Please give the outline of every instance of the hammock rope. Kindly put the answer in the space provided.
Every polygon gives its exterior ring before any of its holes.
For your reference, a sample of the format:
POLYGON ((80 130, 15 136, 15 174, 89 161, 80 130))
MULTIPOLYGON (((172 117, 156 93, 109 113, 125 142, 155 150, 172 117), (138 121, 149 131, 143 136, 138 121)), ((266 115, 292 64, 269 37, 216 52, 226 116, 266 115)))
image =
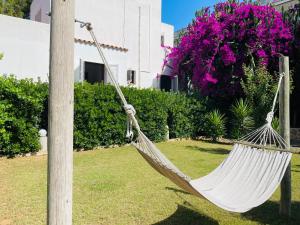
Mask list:
POLYGON ((216 169, 206 176, 197 179, 193 179, 186 175, 175 166, 146 136, 141 130, 138 122, 135 116, 137 112, 132 105, 128 104, 117 81, 116 80, 93 31, 91 24, 77 20, 74 21, 80 24, 81 28, 86 28, 89 32, 92 38, 102 60, 107 70, 108 75, 114 86, 122 102, 122 105, 128 117, 126 137, 132 140, 133 136, 133 126, 137 132, 137 140, 133 144, 144 159, 158 172, 186 191, 198 197, 205 198, 222 209, 229 211, 242 213, 247 211, 262 204, 269 199, 279 185, 290 162, 292 155, 286 142, 272 127, 272 121, 274 116, 274 112, 280 87, 284 74, 280 74, 278 85, 271 111, 268 113, 265 125, 246 135, 235 143, 232 150, 229 155, 216 169))

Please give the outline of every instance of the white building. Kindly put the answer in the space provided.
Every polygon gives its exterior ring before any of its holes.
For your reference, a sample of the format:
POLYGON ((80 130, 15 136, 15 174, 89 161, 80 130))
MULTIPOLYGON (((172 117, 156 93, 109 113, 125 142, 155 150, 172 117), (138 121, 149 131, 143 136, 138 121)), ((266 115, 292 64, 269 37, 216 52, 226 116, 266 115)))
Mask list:
POLYGON ((297 4, 299 4, 299 0, 273 0, 271 4, 278 10, 281 12, 282 10, 285 11, 293 7, 297 4))
MULTIPOLYGON (((174 34, 174 27, 161 22, 161 0, 76 0, 76 10, 75 14, 77 19, 90 22, 93 24, 94 31, 103 47, 108 60, 119 83, 124 86, 133 81, 137 87, 147 88, 152 87, 156 88, 160 86, 156 75, 161 73, 163 61, 165 54, 164 50, 161 45, 173 46, 174 34)), ((50 4, 51 0, 33 0, 30 15, 31 20, 28 20, 0 15, 0 27, 3 32, 0 36, 0 52, 4 53, 4 58, 0 62, 0 74, 13 74, 20 78, 31 78, 47 81, 49 74, 49 55, 50 19, 47 14, 50 12, 50 4)), ((75 24, 75 40, 74 45, 75 49, 74 68, 75 80, 79 82, 85 80, 92 82, 109 82, 104 67, 95 47, 87 31, 75 24)))

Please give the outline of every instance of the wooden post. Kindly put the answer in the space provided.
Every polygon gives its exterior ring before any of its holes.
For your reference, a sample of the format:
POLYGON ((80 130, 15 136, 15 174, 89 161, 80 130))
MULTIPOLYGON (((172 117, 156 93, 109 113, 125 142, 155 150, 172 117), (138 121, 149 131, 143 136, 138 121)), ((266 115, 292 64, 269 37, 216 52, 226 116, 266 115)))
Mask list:
MULTIPOLYGON (((279 66, 279 72, 286 74, 283 78, 282 84, 280 90, 279 100, 280 110, 279 112, 280 116, 280 132, 282 136, 290 147, 290 88, 289 65, 289 57, 280 57, 279 66)), ((283 179, 281 183, 281 193, 280 210, 280 214, 283 216, 291 217, 291 164, 289 164, 283 179)))
POLYGON ((72 193, 73 159, 73 121, 74 75, 74 13, 75 9, 74 4, 74 0, 53 0, 51 8, 51 23, 50 46, 50 61, 49 114, 49 118, 48 161, 48 180, 47 225, 72 225, 72 193))

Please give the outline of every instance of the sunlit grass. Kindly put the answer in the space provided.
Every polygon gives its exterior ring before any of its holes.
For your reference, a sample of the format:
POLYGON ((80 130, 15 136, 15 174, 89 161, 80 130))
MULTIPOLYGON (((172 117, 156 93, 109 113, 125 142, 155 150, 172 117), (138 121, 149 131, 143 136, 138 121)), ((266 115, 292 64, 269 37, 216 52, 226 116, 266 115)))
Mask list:
MULTIPOLYGON (((145 162, 133 148, 129 147, 91 151, 87 152, 74 153, 74 193, 73 216, 74 224, 87 225, 123 225, 132 224, 141 225, 145 224, 170 225, 205 224, 209 225, 220 224, 232 225, 251 224, 300 224, 300 161, 298 156, 293 157, 293 218, 289 221, 278 216, 278 208, 279 190, 275 193, 271 200, 260 207, 245 214, 237 214, 229 213, 218 208, 206 201, 190 195, 182 191, 169 181, 158 174, 149 166, 145 162)), ((46 218, 46 157, 29 157, 31 158, 0 159, 0 225, 14 224, 19 225, 34 225, 45 224, 46 218)), ((180 168, 187 174, 195 178, 205 175, 215 168, 226 156, 232 146, 193 141, 182 141, 178 142, 158 143, 159 148, 180 168)))

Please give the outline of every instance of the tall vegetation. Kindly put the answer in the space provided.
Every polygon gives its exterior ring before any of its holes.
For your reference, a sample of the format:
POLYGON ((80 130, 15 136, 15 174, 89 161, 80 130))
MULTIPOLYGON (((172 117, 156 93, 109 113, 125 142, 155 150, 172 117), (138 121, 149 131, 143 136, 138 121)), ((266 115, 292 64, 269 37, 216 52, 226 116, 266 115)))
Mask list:
POLYGON ((266 115, 271 109, 273 101, 276 91, 278 83, 278 79, 274 79, 274 77, 267 71, 265 67, 261 65, 262 66, 256 67, 254 70, 250 67, 244 66, 245 79, 242 83, 242 87, 245 94, 246 98, 250 105, 253 110, 253 116, 255 123, 256 127, 260 126, 265 123, 266 115))
POLYGON ((30 6, 32 0, 4 0, 6 1, 1 0, 0 3, 0 13, 3 14, 10 16, 18 17, 22 18, 26 18, 29 16, 30 6))
POLYGON ((240 84, 241 81, 244 77, 243 65, 254 67, 260 63, 264 65, 272 75, 278 68, 278 53, 288 54, 290 44, 293 38, 290 28, 284 21, 280 13, 270 6, 260 6, 245 2, 232 1, 216 4, 212 13, 208 8, 202 11, 188 28, 186 33, 182 38, 178 46, 174 48, 168 57, 173 64, 174 70, 174 74, 178 74, 182 82, 192 81, 194 88, 200 89, 202 95, 231 99, 231 97, 241 95, 243 91, 240 84))
POLYGON ((210 137, 211 137, 213 141, 217 142, 219 138, 223 137, 226 133, 226 128, 225 124, 226 122, 225 115, 221 113, 217 110, 213 110, 205 115, 205 120, 204 124, 205 134, 210 137))
POLYGON ((243 136, 247 133, 252 129, 254 128, 254 121, 252 115, 253 111, 251 106, 250 105, 247 101, 247 100, 240 99, 235 102, 235 104, 231 106, 232 118, 232 125, 231 136, 236 139, 237 139, 243 136))
POLYGON ((39 148, 38 129, 41 121, 41 116, 44 109, 44 104, 47 94, 47 87, 43 84, 39 83, 35 83, 30 80, 17 80, 12 77, 6 78, 0 76, 0 155, 5 155, 12 156, 17 154, 33 152, 37 151, 39 148))
MULTIPOLYGON (((38 132, 40 128, 47 129, 47 121, 48 111, 47 107, 48 91, 48 84, 41 83, 30 80, 18 80, 13 77, 8 77, 0 76, 0 155, 12 156, 31 152, 35 152, 39 150, 39 139, 38 132)), ((123 88, 123 92, 130 103, 134 105, 137 112, 137 116, 141 127, 144 133, 153 141, 161 141, 165 139, 167 124, 170 129, 170 138, 177 138, 198 136, 201 131, 198 127, 203 127, 203 116, 206 111, 205 102, 198 101, 197 97, 176 93, 168 93, 157 90, 152 90, 148 89, 140 90, 132 88, 123 88)), ((75 84, 75 91, 74 140, 74 147, 80 149, 91 149, 95 147, 125 144, 127 141, 125 137, 126 127, 126 116, 113 86, 101 84, 92 85, 87 83, 75 84)))

